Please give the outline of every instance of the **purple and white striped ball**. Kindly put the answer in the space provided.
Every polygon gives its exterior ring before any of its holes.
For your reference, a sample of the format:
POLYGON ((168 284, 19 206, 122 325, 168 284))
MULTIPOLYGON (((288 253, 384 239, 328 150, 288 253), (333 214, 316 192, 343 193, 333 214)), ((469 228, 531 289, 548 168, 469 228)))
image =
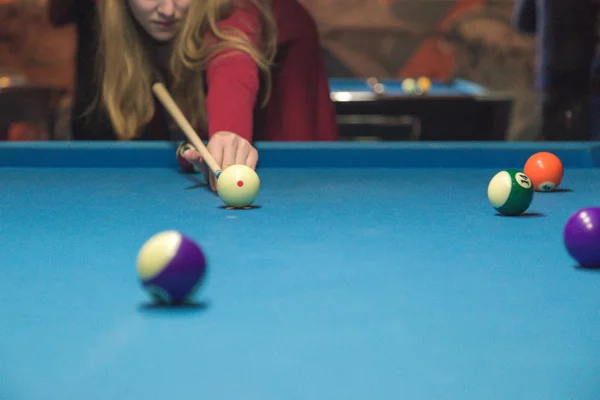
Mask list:
POLYGON ((139 252, 137 260, 137 268, 138 276, 145 290, 160 302, 173 304, 189 301, 202 285, 206 274, 206 260, 203 252, 197 244, 177 231, 171 230, 155 234, 145 242, 139 252))

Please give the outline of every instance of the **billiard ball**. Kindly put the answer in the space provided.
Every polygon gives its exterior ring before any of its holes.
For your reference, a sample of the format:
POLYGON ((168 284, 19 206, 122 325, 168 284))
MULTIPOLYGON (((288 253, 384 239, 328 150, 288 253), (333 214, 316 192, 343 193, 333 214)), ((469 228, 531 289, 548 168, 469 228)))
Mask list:
POLYGON ((197 172, 196 167, 191 163, 186 160, 183 155, 187 149, 194 149, 194 147, 188 140, 179 145, 176 152, 176 158, 179 165, 185 173, 192 173, 197 172))
POLYGON ((405 93, 415 93, 417 84, 414 78, 407 78, 402 81, 401 85, 402 89, 405 93))
POLYGON ((534 191, 531 181, 524 173, 514 169, 508 169, 499 172, 491 179, 488 185, 488 198, 491 204, 500 214, 508 216, 515 216, 523 214, 530 206, 532 202, 534 191))
POLYGON ((564 175, 564 169, 561 160, 555 155, 549 152, 538 152, 533 155, 526 161, 523 172, 530 178, 536 191, 545 192, 552 191, 560 185, 564 175))
POLYGON ((570 256, 583 267, 592 268, 600 267, 600 207, 587 207, 579 210, 572 215, 568 220, 564 228, 563 235, 564 244, 570 256))
POLYGON ((137 271, 138 277, 144 289, 156 300, 161 303, 172 304, 183 303, 189 300, 203 284, 206 274, 207 265, 205 256, 201 248, 193 241, 174 229, 155 234, 145 242, 138 253, 137 262, 137 271))
POLYGON ((428 92, 431 88, 432 84, 431 80, 427 77, 426 76, 422 76, 418 78, 417 83, 418 91, 423 94, 428 92))
POLYGON ((217 180, 217 192, 222 201, 228 206, 236 208, 241 208, 249 206, 256 200, 260 187, 260 181, 256 172, 250 167, 243 165, 232 165, 221 172, 217 180))
POLYGON ((375 93, 379 95, 380 95, 384 94, 385 90, 385 88, 384 84, 380 82, 378 78, 374 77, 369 77, 366 82, 368 87, 375 93))

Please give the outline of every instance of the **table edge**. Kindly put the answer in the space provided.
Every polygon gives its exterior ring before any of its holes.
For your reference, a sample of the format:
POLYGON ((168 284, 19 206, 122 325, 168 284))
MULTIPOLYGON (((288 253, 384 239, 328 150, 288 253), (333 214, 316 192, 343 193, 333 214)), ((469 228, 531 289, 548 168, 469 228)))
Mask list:
MULTIPOLYGON (((260 168, 414 168, 522 168, 526 160, 535 152, 548 151, 559 156, 566 168, 600 168, 600 142, 284 142, 259 142, 255 144, 260 154, 260 168)), ((57 142, 0 142, 0 167, 96 167, 163 168, 176 167, 175 149, 179 143, 171 142, 97 142, 63 141, 57 142)))

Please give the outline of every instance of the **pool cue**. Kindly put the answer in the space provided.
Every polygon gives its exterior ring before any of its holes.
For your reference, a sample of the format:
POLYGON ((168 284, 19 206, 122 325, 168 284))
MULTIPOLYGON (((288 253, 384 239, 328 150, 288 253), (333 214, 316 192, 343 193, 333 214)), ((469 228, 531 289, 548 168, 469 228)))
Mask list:
POLYGON ((221 168, 217 163, 204 144, 197 133, 183 114, 169 93, 165 86, 162 83, 158 82, 152 85, 152 90, 187 137, 200 153, 204 161, 217 178, 218 178, 221 173, 221 168))

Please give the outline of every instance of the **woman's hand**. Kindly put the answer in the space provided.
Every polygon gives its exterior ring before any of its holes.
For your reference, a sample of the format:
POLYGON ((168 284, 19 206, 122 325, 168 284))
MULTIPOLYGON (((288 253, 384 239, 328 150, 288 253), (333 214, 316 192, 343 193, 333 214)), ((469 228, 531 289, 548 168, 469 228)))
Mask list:
MULTIPOLYGON (((255 170, 258 160, 258 152, 249 141, 232 132, 223 131, 214 133, 206 146, 208 150, 222 170, 232 165, 237 164, 245 165, 255 170)), ((184 158, 201 170, 205 178, 210 184, 211 190, 216 191, 216 179, 214 175, 208 168, 202 159, 201 154, 195 149, 190 149, 183 154, 184 158)))

